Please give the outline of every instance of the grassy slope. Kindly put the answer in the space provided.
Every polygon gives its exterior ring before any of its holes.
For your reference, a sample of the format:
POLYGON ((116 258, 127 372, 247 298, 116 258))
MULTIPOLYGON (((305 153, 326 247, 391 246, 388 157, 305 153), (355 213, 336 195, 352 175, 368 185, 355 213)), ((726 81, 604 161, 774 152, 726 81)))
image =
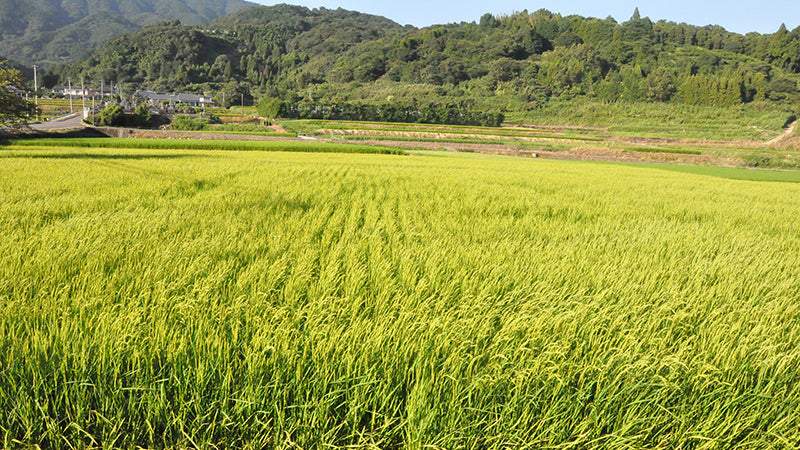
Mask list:
POLYGON ((789 448, 800 442, 800 288, 800 227, 795 217, 800 205, 800 184, 731 180, 624 165, 513 159, 480 155, 434 153, 412 156, 95 149, 75 158, 76 149, 1 148, 0 164, 0 372, 0 419, 5 447, 14 439, 53 448, 73 445, 267 447, 342 445, 421 448, 425 444, 448 448, 557 447, 596 448, 789 448))
POLYGON ((694 106, 658 103, 607 103, 582 97, 562 101, 556 100, 549 102, 541 109, 509 115, 507 122, 516 122, 558 126, 565 125, 607 128, 610 133, 615 134, 673 138, 724 140, 761 140, 766 141, 779 135, 790 113, 775 105, 764 103, 750 104, 727 108, 694 106))

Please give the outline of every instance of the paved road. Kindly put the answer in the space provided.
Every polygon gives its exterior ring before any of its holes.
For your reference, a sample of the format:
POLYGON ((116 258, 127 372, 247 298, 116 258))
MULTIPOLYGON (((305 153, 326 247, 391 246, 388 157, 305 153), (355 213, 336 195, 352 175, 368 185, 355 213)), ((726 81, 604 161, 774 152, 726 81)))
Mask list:
POLYGON ((68 116, 38 124, 30 125, 31 129, 38 131, 50 131, 86 128, 86 126, 82 121, 82 113, 75 113, 68 116))

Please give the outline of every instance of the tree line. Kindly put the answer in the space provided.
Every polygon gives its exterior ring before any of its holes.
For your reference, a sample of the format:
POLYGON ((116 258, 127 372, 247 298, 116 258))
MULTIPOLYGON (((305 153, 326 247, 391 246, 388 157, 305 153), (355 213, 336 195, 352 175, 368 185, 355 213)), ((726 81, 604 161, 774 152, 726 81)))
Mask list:
POLYGON ((420 105, 392 104, 388 103, 376 104, 356 104, 348 103, 324 104, 307 102, 291 103, 275 99, 265 98, 257 105, 259 114, 264 117, 274 118, 278 117, 285 118, 327 120, 374 121, 376 122, 415 123, 461 125, 497 127, 501 126, 504 120, 504 114, 498 111, 486 112, 473 109, 467 105, 452 103, 444 104, 432 103, 420 105))

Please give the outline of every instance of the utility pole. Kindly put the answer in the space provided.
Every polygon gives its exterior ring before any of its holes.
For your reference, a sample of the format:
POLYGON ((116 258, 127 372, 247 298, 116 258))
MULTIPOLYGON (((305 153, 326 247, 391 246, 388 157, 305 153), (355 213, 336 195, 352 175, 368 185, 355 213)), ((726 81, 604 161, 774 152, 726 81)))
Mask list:
POLYGON ((241 95, 241 102, 242 110, 242 114, 244 114, 244 101, 243 92, 241 95))
POLYGON ((85 94, 84 79, 82 76, 81 81, 81 87, 82 107, 82 112, 85 112, 86 105, 85 104, 85 94))
POLYGON ((68 78, 68 89, 70 105, 70 109, 71 113, 74 113, 73 102, 72 95, 72 91, 71 78, 68 78))
POLYGON ((34 83, 35 99, 35 103, 38 108, 38 86, 37 69, 37 65, 35 64, 33 65, 34 75, 34 83))
POLYGON ((95 126, 95 96, 93 93, 92 98, 92 126, 95 126))
POLYGON ((101 100, 100 98, 101 103, 103 103, 105 95, 104 94, 104 80, 101 80, 101 93, 100 91, 101 100))

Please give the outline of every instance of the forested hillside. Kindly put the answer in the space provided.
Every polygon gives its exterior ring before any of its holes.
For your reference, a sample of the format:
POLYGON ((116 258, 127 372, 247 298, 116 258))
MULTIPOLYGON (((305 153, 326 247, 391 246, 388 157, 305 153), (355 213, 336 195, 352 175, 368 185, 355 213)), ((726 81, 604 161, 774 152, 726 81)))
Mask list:
POLYGON ((26 65, 37 64, 47 66, 66 61, 73 61, 85 58, 96 48, 104 44, 113 37, 139 29, 144 26, 168 20, 178 20, 187 25, 200 24, 254 5, 243 0, 0 0, 0 54, 13 55, 15 60, 26 65))
POLYGON ((749 103, 771 102, 792 106, 798 102, 798 75, 800 71, 800 28, 790 31, 783 27, 771 35, 730 33, 718 26, 698 26, 661 21, 655 22, 636 11, 630 19, 620 24, 614 20, 561 15, 542 10, 499 17, 486 14, 479 21, 423 28, 403 27, 386 19, 342 10, 327 10, 283 5, 250 9, 196 28, 166 22, 112 41, 83 63, 60 69, 61 76, 79 76, 159 89, 214 93, 229 89, 314 105, 346 102, 367 103, 453 102, 486 108, 519 111, 534 109, 553 98, 591 97, 604 101, 645 101, 729 107, 749 103))

